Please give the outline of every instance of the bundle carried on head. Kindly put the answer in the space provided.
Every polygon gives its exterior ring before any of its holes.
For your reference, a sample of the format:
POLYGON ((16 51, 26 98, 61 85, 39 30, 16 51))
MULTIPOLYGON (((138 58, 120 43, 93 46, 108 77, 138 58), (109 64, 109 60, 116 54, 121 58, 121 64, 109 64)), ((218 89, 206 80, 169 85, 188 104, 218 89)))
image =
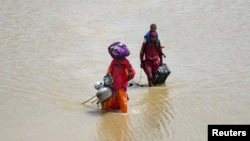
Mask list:
POLYGON ((108 48, 109 54, 110 54, 112 58, 116 58, 117 59, 129 56, 130 55, 130 51, 128 49, 126 45, 118 41, 119 42, 115 42, 111 44, 108 48))

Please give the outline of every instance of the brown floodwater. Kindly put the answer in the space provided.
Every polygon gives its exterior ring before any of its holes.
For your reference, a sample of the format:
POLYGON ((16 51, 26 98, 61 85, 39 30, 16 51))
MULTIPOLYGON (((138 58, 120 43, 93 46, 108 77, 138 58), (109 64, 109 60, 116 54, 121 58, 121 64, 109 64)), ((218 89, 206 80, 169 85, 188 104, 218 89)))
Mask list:
POLYGON ((207 124, 250 124, 250 32, 250 2, 246 0, 169 0, 163 1, 157 0, 145 1, 123 0, 119 1, 111 0, 104 1, 90 0, 51 0, 39 1, 25 0, 21 1, 11 0, 1 0, 0 5, 0 118, 0 141, 7 141, 102 141, 207 141, 207 124), (153 88, 132 86, 128 88, 129 102, 127 115, 114 111, 103 114, 97 104, 89 102, 84 105, 80 104, 95 95, 96 91, 93 86, 94 82, 102 80, 111 61, 107 48, 113 42, 120 41, 126 44, 132 53, 128 58, 137 71, 134 81, 139 82, 141 73, 141 84, 147 84, 146 74, 140 70, 139 53, 144 34, 148 31, 150 23, 156 23, 158 27, 159 38, 165 47, 162 51, 167 55, 164 59, 172 72, 167 79, 166 83, 153 88))

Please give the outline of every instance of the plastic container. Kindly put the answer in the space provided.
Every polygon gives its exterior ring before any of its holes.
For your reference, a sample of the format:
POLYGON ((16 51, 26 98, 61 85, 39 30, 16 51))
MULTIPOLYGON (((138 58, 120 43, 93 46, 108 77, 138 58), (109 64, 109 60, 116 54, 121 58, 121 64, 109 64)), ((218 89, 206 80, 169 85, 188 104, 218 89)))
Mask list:
POLYGON ((167 79, 171 72, 167 65, 167 64, 164 63, 163 65, 159 66, 158 71, 158 73, 156 77, 155 78, 155 84, 160 84, 165 83, 166 79, 167 79))

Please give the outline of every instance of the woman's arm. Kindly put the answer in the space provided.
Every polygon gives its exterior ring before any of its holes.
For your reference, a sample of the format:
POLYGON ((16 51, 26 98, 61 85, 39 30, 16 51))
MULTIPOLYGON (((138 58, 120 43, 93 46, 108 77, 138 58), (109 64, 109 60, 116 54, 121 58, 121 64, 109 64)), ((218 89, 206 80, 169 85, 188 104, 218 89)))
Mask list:
POLYGON ((108 69, 106 73, 106 75, 112 74, 111 73, 111 69, 112 71, 111 67, 108 67, 108 69))

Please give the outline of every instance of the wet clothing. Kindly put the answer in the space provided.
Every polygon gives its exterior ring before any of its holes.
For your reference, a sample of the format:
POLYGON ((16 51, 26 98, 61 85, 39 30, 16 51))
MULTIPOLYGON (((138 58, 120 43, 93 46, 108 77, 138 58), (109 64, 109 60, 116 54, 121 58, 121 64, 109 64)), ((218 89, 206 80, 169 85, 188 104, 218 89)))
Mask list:
POLYGON ((126 113, 127 111, 127 100, 129 99, 127 94, 126 92, 128 85, 128 81, 132 79, 135 75, 135 71, 132 67, 128 60, 125 58, 119 60, 117 59, 113 59, 108 69, 107 74, 111 74, 111 75, 113 79, 113 85, 112 90, 113 96, 105 102, 104 101, 103 111, 108 111, 109 108, 116 109, 121 109, 122 112, 126 113))
POLYGON ((143 44, 140 54, 140 58, 142 65, 143 63, 143 68, 146 74, 147 74, 148 80, 153 80, 155 75, 158 73, 158 68, 162 62, 162 50, 159 39, 156 44, 156 42, 150 44, 144 43, 143 44), (144 56, 145 54, 145 58, 144 60, 144 56))
POLYGON ((114 96, 110 98, 105 102, 103 107, 103 111, 106 112, 110 109, 108 108, 113 109, 120 109, 123 113, 127 113, 127 108, 128 110, 127 105, 128 96, 126 92, 127 91, 123 91, 125 90, 121 88, 114 92, 114 96))

